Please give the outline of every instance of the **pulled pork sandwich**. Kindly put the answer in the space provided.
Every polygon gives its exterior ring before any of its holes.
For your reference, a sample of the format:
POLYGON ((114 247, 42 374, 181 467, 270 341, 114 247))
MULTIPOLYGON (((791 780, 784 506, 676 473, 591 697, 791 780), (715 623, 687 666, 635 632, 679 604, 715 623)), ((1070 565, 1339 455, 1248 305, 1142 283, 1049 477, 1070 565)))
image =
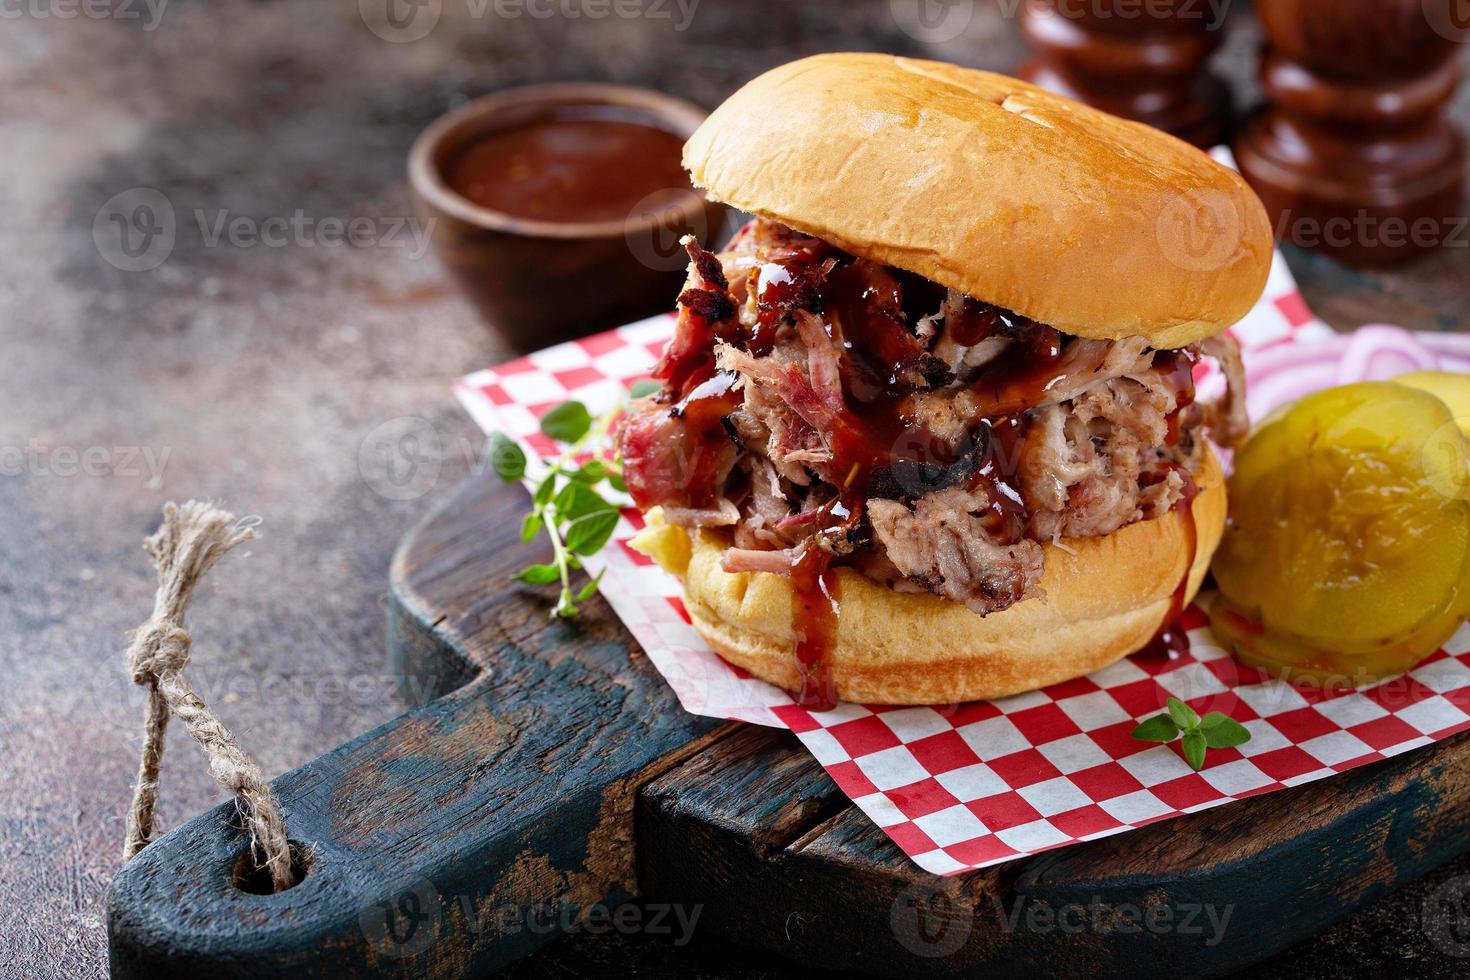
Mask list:
POLYGON ((1238 348, 1225 332, 1261 295, 1273 249, 1262 205, 1237 175, 1187 144, 1000 75, 886 56, 843 54, 808 58, 756 78, 714 113, 685 147, 685 165, 710 196, 757 216, 718 254, 686 240, 691 265, 675 335, 654 372, 664 389, 636 405, 618 434, 627 487, 650 525, 634 543, 683 578, 692 624, 725 659, 820 706, 839 698, 870 703, 940 703, 1006 695, 1085 674, 1152 643, 1164 650, 1181 642, 1175 619, 1203 578, 1225 521, 1223 477, 1205 436, 1228 445, 1246 432, 1238 348), (1194 369, 1203 357, 1218 360, 1229 390, 1210 405, 1195 400, 1194 369))

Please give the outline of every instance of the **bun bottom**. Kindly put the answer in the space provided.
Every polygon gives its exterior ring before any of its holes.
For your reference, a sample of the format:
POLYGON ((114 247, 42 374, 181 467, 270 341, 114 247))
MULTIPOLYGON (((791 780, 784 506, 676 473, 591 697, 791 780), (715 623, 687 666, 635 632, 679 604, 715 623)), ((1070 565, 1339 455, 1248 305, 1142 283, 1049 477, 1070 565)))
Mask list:
MULTIPOLYGON (((1131 524, 1105 536, 1045 544, 1044 595, 983 617, 958 604, 927 593, 898 593, 847 568, 838 569, 839 619, 827 664, 840 699, 865 704, 940 704, 1000 697, 1050 685, 1095 671, 1144 646, 1160 628, 1185 570, 1190 532, 1183 512, 1171 512, 1158 519, 1131 524)), ((633 543, 684 578, 686 605, 696 631, 727 661, 786 690, 800 690, 801 682, 794 655, 793 590, 788 578, 768 573, 726 573, 720 565, 729 537, 701 530, 690 540, 680 528, 653 527, 633 543)), ((1191 600, 1203 581, 1225 526, 1226 502, 1223 474, 1209 450, 1196 478, 1200 491, 1192 505, 1197 544, 1186 591, 1191 600)))

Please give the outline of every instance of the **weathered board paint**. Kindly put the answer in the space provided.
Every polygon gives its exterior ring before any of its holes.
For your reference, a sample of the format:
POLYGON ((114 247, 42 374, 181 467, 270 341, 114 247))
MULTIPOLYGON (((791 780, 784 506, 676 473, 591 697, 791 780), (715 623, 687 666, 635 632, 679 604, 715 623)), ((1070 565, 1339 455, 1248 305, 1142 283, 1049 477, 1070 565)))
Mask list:
POLYGON ((553 939, 557 923, 595 905, 634 897, 702 905, 698 925, 813 965, 885 974, 991 977, 1069 974, 1132 976, 1145 969, 1216 976, 1262 959, 1470 847, 1470 739, 1462 737, 1342 776, 957 878, 937 879, 919 870, 855 808, 789 734, 689 717, 607 608, 595 600, 576 624, 549 620, 545 595, 505 584, 513 570, 537 556, 517 539, 523 493, 477 479, 407 538, 394 564, 390 636, 394 664, 410 689, 437 699, 277 780, 292 837, 313 851, 303 883, 280 895, 256 895, 235 886, 232 870, 245 848, 231 804, 202 815, 153 843, 115 878, 109 905, 111 960, 115 977, 400 976, 454 977, 491 971, 553 939), (1131 906, 1173 918, 1171 928, 1110 929, 1131 906))

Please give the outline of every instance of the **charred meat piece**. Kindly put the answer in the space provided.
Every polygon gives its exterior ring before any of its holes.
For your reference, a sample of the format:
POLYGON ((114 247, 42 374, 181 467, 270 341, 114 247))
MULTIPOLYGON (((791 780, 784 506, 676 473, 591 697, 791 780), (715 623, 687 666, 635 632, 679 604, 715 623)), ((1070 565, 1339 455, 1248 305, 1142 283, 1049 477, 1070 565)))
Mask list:
POLYGON ((737 329, 736 308, 728 292, 729 286, 718 257, 706 251, 690 236, 682 241, 691 259, 691 266, 686 287, 678 299, 680 311, 675 334, 653 372, 653 377, 666 383, 660 399, 666 402, 682 397, 694 386, 706 379, 714 370, 713 348, 717 341, 737 329))

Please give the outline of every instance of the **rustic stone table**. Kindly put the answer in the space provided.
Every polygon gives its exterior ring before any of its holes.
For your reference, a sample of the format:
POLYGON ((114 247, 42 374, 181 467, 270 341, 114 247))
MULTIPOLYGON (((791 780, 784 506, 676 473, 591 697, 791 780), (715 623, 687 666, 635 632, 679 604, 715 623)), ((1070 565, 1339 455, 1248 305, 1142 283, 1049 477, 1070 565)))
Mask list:
MULTIPOLYGON (((102 905, 119 853, 144 701, 122 673, 123 635, 147 613, 154 584, 139 544, 165 500, 204 496, 264 518, 263 538, 217 571, 193 609, 196 684, 270 775, 288 770, 405 709, 384 661, 383 606, 389 557, 409 524, 485 463, 480 439, 449 397, 448 380, 506 355, 415 239, 403 178, 405 152, 421 126, 466 98, 510 84, 547 79, 605 79, 659 87, 710 106, 761 69, 819 49, 876 48, 1010 70, 1022 57, 1009 2, 954 3, 963 31, 914 29, 903 1, 690 0, 632 4, 650 16, 594 18, 610 4, 433 0, 413 8, 437 21, 386 19, 386 0, 292 3, 27 0, 0 3, 0 634, 0 974, 17 976, 94 977, 107 970, 102 905), (136 215, 139 201, 153 205, 149 227, 173 229, 123 253, 114 215, 136 215)), ((1470 329, 1470 252, 1463 241, 1389 275, 1354 274, 1308 256, 1292 256, 1310 303, 1337 327, 1384 319, 1426 329, 1470 329)), ((1266 964, 1265 976, 1351 976, 1361 966, 1447 977, 1465 970, 1420 925, 1426 894, 1470 872, 1464 859, 1266 964)), ((515 971, 526 977, 638 972, 641 976, 798 977, 805 971, 702 937, 683 949, 657 940, 580 937, 560 942, 515 971)), ((170 733, 160 803, 165 829, 221 800, 198 751, 176 725, 170 733)), ((1220 61, 1248 99, 1255 30, 1240 16, 1220 61)), ((1453 110, 1470 123, 1470 89, 1453 110)))

